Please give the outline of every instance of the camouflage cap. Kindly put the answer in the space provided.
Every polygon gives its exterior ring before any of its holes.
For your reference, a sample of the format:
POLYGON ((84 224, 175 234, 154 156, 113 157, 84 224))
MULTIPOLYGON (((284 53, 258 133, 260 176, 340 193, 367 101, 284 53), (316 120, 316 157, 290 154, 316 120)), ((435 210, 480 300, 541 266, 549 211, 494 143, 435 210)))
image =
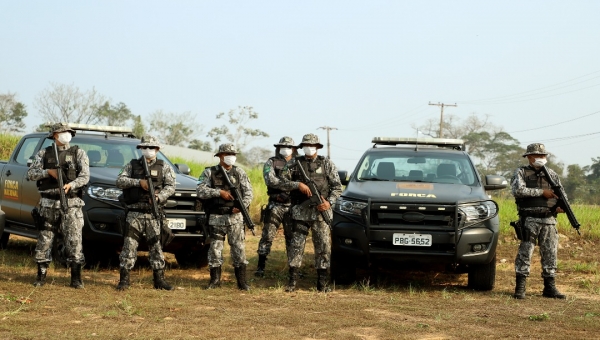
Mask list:
POLYGON ((150 135, 146 135, 141 138, 141 141, 137 146, 138 149, 142 147, 155 147, 160 149, 162 147, 161 146, 156 137, 150 135))
POLYGON ((222 153, 226 153, 237 154, 237 151, 235 145, 230 143, 220 144, 218 151, 214 156, 217 156, 222 153))
POLYGON ((529 145, 528 144, 526 151, 522 156, 525 157, 528 155, 536 154, 539 155, 547 155, 548 153, 545 148, 545 145, 541 143, 534 143, 529 145))
POLYGON ((275 147, 280 147, 284 146, 289 147, 296 147, 295 143, 294 145, 294 141, 291 137, 287 136, 285 136, 281 138, 277 144, 274 144, 275 147))
POLYGON ((54 133, 57 133, 69 131, 72 135, 73 136, 75 136, 76 132, 76 131, 71 128, 68 124, 69 123, 61 122, 60 123, 56 123, 51 125, 50 128, 50 132, 48 136, 50 138, 54 137, 54 133))
POLYGON ((305 144, 311 144, 319 146, 317 147, 318 149, 323 148, 323 145, 320 143, 319 138, 317 135, 310 133, 303 136, 302 141, 299 145, 299 147, 302 147, 304 143, 305 144))

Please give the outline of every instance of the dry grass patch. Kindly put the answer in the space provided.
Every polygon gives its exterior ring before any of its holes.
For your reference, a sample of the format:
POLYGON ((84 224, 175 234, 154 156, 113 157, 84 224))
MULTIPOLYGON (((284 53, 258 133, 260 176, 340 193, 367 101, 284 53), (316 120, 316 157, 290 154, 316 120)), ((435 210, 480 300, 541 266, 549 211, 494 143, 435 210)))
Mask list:
POLYGON ((312 266, 312 248, 308 247, 298 291, 290 294, 283 291, 287 274, 282 237, 278 236, 268 261, 266 277, 259 280, 252 275, 257 261, 256 253, 258 238, 248 234, 247 253, 249 259, 248 274, 253 289, 249 292, 237 291, 232 268, 228 258, 224 267, 222 289, 204 290, 209 278, 207 269, 179 269, 172 255, 168 255, 167 280, 177 287, 172 293, 152 289, 152 273, 143 252, 132 274, 132 288, 125 292, 117 292, 118 268, 97 268, 83 271, 85 290, 68 288, 69 274, 65 268, 51 268, 46 286, 35 289, 31 284, 36 273, 32 257, 34 241, 11 237, 8 250, 0 251, 0 339, 75 339, 88 338, 111 339, 414 339, 515 338, 547 338, 549 333, 555 338, 595 338, 600 330, 600 283, 597 268, 596 244, 561 238, 559 288, 569 296, 566 301, 541 298, 542 283, 537 253, 534 262, 533 275, 528 281, 528 298, 522 301, 511 299, 514 282, 513 262, 517 244, 507 235, 499 245, 496 287, 492 292, 477 292, 466 289, 466 276, 433 272, 400 272, 388 270, 362 271, 358 282, 350 286, 336 286, 333 292, 326 295, 315 291, 316 274, 312 266))

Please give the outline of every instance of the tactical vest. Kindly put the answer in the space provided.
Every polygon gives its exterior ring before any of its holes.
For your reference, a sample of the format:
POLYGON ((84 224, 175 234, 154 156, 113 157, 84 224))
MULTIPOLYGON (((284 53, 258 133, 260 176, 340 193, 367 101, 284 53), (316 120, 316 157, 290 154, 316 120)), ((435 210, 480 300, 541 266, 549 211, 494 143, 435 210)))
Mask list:
MULTIPOLYGON (((272 162, 276 177, 280 177, 283 170, 286 164, 286 160, 279 157, 271 157, 270 159, 272 162)), ((285 192, 285 191, 278 189, 267 187, 267 194, 271 197, 279 194, 285 192)))
MULTIPOLYGON (((313 161, 307 161, 306 156, 300 156, 296 158, 297 166, 302 166, 307 176, 312 180, 323 197, 327 198, 329 194, 329 184, 325 167, 325 156, 319 156, 313 161)), ((294 204, 299 204, 308 199, 306 195, 303 194, 298 190, 291 191, 293 205, 294 204)), ((300 171, 294 171, 292 174, 292 180, 302 182, 306 184, 306 181, 304 180, 300 171)))
MULTIPOLYGON (((524 170, 524 178, 527 188, 531 188, 546 189, 550 190, 551 187, 543 173, 541 171, 537 171, 533 168, 529 166, 525 166, 521 168, 524 170)), ((516 203, 519 208, 546 207, 550 208, 555 206, 557 202, 555 198, 549 199, 542 196, 540 197, 525 197, 516 199, 516 203)))
MULTIPOLYGON (((61 166, 60 170, 62 174, 64 185, 76 179, 80 172, 81 168, 77 161, 78 146, 74 145, 68 149, 62 150, 58 150, 58 159, 61 166)), ((57 160, 56 159, 53 146, 51 145, 45 148, 45 154, 43 160, 43 169, 56 169, 57 160)), ((43 191, 51 189, 55 189, 59 187, 58 180, 51 176, 37 181, 38 190, 43 191)), ((70 190, 66 195, 71 198, 77 196, 80 190, 70 190)))
MULTIPOLYGON (((126 204, 133 204, 143 202, 149 202, 150 197, 149 192, 140 187, 132 187, 123 190, 123 196, 126 204)), ((158 160, 151 166, 149 166, 149 171, 155 191, 160 191, 163 187, 163 174, 164 160, 158 160)), ((132 168, 130 177, 134 179, 146 179, 144 167, 141 162, 145 160, 143 157, 139 159, 132 159, 130 162, 132 168)))
MULTIPOLYGON (((208 214, 231 214, 231 211, 234 206, 234 202, 222 199, 221 197, 213 197, 203 202, 205 210, 208 214)), ((211 173, 211 181, 213 188, 221 190, 230 191, 231 189, 226 180, 222 172, 215 166, 210 167, 211 173)), ((228 173, 230 181, 236 188, 240 188, 240 177, 236 166, 232 166, 228 173)))

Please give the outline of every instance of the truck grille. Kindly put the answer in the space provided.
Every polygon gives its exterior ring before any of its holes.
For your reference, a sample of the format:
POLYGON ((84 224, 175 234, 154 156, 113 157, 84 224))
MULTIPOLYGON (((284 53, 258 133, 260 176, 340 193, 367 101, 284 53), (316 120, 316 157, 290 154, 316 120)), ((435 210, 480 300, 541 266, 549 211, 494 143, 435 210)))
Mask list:
POLYGON ((454 230, 455 215, 456 209, 456 205, 436 205, 414 204, 401 204, 379 203, 371 203, 370 210, 370 219, 369 223, 371 229, 408 229, 423 228, 437 230, 454 230))
POLYGON ((185 211, 197 211, 197 196, 195 191, 182 191, 178 190, 168 199, 167 204, 165 208, 170 210, 185 211))

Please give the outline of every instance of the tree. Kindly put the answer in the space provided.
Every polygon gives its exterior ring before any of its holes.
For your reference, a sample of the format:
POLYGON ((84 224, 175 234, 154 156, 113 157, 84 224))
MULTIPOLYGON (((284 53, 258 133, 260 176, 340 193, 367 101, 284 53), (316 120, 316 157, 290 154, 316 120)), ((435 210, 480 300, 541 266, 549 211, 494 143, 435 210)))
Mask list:
POLYGON ((128 121, 134 117, 130 110, 124 103, 120 102, 115 105, 111 105, 109 101, 107 101, 100 106, 96 108, 96 115, 105 119, 104 124, 111 126, 123 126, 128 121))
POLYGON ((262 137, 270 137, 267 133, 258 129, 253 129, 248 127, 250 121, 253 120, 258 119, 258 113, 254 111, 251 106, 239 106, 237 110, 233 109, 226 114, 222 112, 216 115, 216 119, 227 119, 228 126, 225 124, 219 127, 214 127, 207 133, 207 137, 212 138, 216 148, 222 139, 234 144, 238 150, 243 150, 248 144, 252 140, 262 137))
POLYGON ((133 116, 132 121, 133 119, 133 124, 132 131, 135 136, 141 138, 145 133, 146 129, 143 123, 140 115, 136 115, 138 116, 133 116))
POLYGON ((79 88, 72 85, 68 85, 51 83, 51 87, 42 91, 36 98, 34 104, 43 120, 47 122, 61 122, 91 124, 97 124, 107 117, 97 115, 99 109, 107 102, 104 96, 99 94, 94 88, 86 92, 82 92, 79 88))
POLYGON ((16 94, 7 93, 5 94, 0 94, 0 132, 22 132, 26 126, 23 120, 28 115, 24 104, 16 100, 16 94))
POLYGON ((204 151, 212 152, 214 150, 213 149, 210 142, 204 141, 197 139, 193 139, 188 146, 188 148, 193 149, 204 151))
POLYGON ((585 172, 579 165, 573 164, 567 167, 568 172, 567 176, 563 181, 563 185, 568 198, 571 203, 578 202, 582 202, 586 197, 588 193, 586 189, 586 177, 585 172))
POLYGON ((191 113, 187 112, 180 114, 171 113, 167 114, 160 110, 152 114, 150 120, 150 130, 156 133, 158 138, 167 145, 179 146, 183 146, 189 142, 194 134, 196 129, 200 129, 202 128, 195 123, 195 117, 190 118, 191 113))
POLYGON ((275 150, 256 146, 251 148, 246 152, 242 154, 240 161, 245 164, 251 166, 259 166, 265 163, 268 158, 274 156, 274 151, 275 150))

